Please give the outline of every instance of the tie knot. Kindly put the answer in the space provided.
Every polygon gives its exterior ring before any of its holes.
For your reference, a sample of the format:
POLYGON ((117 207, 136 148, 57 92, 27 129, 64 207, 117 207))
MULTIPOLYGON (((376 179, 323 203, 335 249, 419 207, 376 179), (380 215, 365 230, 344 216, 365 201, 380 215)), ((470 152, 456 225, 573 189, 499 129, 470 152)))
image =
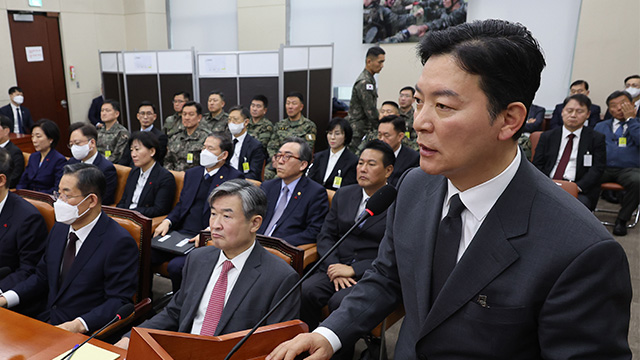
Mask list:
POLYGON ((70 232, 69 235, 69 240, 74 242, 78 240, 79 239, 77 235, 73 232, 70 232))
POLYGON ((286 187, 283 187, 282 192, 284 195, 287 195, 289 191, 289 190, 288 186, 284 186, 286 187))
POLYGON ((227 274, 229 270, 230 270, 235 267, 234 266, 232 262, 228 260, 223 261, 222 274, 227 274))
POLYGON ((209 180, 207 179, 211 178, 211 175, 208 173, 207 172, 204 176, 204 180, 209 180))
POLYGON ((451 199, 450 202, 449 211, 447 215, 449 217, 460 217, 461 212, 466 208, 465 206, 460 199, 459 194, 455 194, 451 199))
POLYGON ((573 140, 573 139, 576 135, 574 133, 570 133, 568 136, 569 140, 573 140))
POLYGON ((233 139, 233 143, 234 145, 238 143, 240 141, 237 139, 233 139))

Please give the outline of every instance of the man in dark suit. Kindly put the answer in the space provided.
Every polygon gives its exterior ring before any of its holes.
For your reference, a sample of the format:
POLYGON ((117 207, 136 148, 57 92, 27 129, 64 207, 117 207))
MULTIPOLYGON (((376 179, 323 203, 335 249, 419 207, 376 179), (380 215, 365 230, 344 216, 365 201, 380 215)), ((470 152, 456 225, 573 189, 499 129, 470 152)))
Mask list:
POLYGON ((536 148, 533 164, 546 175, 557 180, 568 180, 577 184, 579 190, 578 199, 593 212, 597 203, 600 191, 600 180, 606 164, 606 148, 604 135, 599 133, 588 127, 584 127, 584 123, 588 118, 591 101, 586 95, 578 94, 566 98, 562 114, 564 123, 564 127, 554 129, 543 133, 536 148))
POLYGON ((535 168, 519 151, 517 143, 527 111, 539 86, 544 59, 537 42, 524 26, 500 20, 483 20, 459 25, 442 31, 430 32, 421 39, 420 52, 424 68, 415 88, 418 107, 414 124, 420 147, 420 168, 409 171, 398 184, 398 197, 387 213, 387 229, 372 267, 331 315, 311 334, 304 334, 276 348, 268 359, 275 360, 309 349, 315 359, 327 359, 343 344, 351 344, 363 333, 374 327, 402 301, 406 313, 396 347, 395 359, 631 359, 628 337, 632 292, 627 258, 622 248, 587 209, 535 168))
MULTIPOLYGON (((180 194, 179 201, 174 208, 155 230, 154 236, 164 236, 170 231, 177 231, 181 234, 192 237, 190 241, 195 243, 201 230, 207 229, 210 209, 206 200, 212 191, 226 181, 238 178, 244 178, 243 174, 229 165, 227 160, 232 154, 233 150, 230 135, 220 132, 214 132, 206 138, 200 159, 200 165, 186 171, 183 188, 180 194)), ((151 264, 156 265, 169 261, 168 271, 172 281, 174 292, 178 290, 182 281, 182 270, 187 256, 177 256, 161 250, 152 249, 151 264)))
POLYGON ((323 186, 307 178, 304 174, 312 158, 312 151, 306 141, 300 138, 287 138, 274 157, 274 165, 276 169, 278 178, 264 182, 260 187, 265 191, 268 202, 267 213, 258 233, 283 239, 294 246, 315 242, 328 211, 328 199, 326 190, 323 186))
POLYGON ((21 105, 24 101, 24 95, 22 89, 14 85, 13 87, 9 88, 10 103, 0 108, 0 114, 7 116, 11 121, 11 131, 18 134, 29 134, 34 124, 29 109, 21 105))
MULTIPOLYGON (((310 276, 302 285, 302 296, 301 319, 306 322, 311 330, 315 329, 322 318, 322 309, 326 304, 331 312, 337 309, 344 297, 350 293, 353 287, 370 267, 377 254, 379 244, 384 234, 387 210, 367 219, 359 228, 353 231, 335 252, 331 254, 320 267, 320 271, 310 276)), ((358 183, 339 188, 333 198, 332 205, 317 239, 319 257, 323 256, 355 223, 358 218, 363 212, 369 197, 386 184, 392 172, 395 159, 393 152, 387 144, 378 140, 373 140, 366 145, 360 156, 357 168, 358 183)), ((353 347, 344 347, 339 353, 339 359, 353 359, 353 347)))
MULTIPOLYGON (((222 184, 213 191, 208 201, 210 206, 210 223, 212 245, 192 251, 188 256, 184 271, 184 285, 159 314, 144 322, 139 327, 183 332, 203 335, 216 336, 252 328, 290 289, 298 279, 297 273, 285 262, 265 250, 255 238, 266 211, 267 202, 263 191, 244 180, 236 179, 222 184), (221 292, 217 284, 224 280, 227 285, 221 292)), ((266 324, 272 324, 297 318, 300 306, 299 294, 295 293, 267 319, 266 324)), ((115 345, 127 348, 129 340, 128 335, 115 345)))
POLYGON ((13 167, 13 169, 8 182, 9 188, 15 188, 20 179, 25 167, 24 156, 21 150, 14 144, 10 140, 10 136, 12 123, 10 119, 4 115, 0 115, 0 147, 4 148, 10 153, 13 167))
POLYGON ((406 126, 405 122, 403 118, 395 115, 390 115, 380 119, 378 127, 378 139, 388 144, 392 149, 396 157, 393 172, 388 180, 389 184, 395 186, 402 175, 406 170, 419 166, 420 156, 418 152, 406 146, 402 146, 402 141, 405 136, 406 126))
POLYGON ((9 181, 13 168, 11 156, 7 150, 0 147, 0 267, 10 269, 10 273, 0 280, 0 291, 11 289, 34 273, 35 267, 42 255, 46 244, 44 240, 47 235, 47 229, 43 217, 35 207, 19 196, 9 191, 9 181))
MULTIPOLYGON (((562 110, 564 105, 564 102, 556 105, 551 118, 549 125, 550 129, 558 128, 563 126, 562 110)), ((589 96, 589 84, 584 80, 576 80, 571 84, 569 96, 577 94, 581 94, 589 96)), ((593 129, 600 120, 600 116, 601 110, 600 106, 592 104, 590 108, 590 115, 588 119, 587 126, 593 129)))
POLYGON ((546 108, 542 107, 534 104, 532 104, 529 109, 527 115, 527 119, 523 128, 523 132, 527 133, 531 133, 537 131, 542 131, 542 127, 544 120, 546 108))
POLYGON ((69 141, 69 147, 73 156, 68 160, 68 164, 82 163, 92 164, 99 168, 105 176, 106 182, 106 187, 104 196, 101 202, 107 205, 112 205, 115 201, 115 193, 118 179, 116 170, 113 164, 100 153, 97 150, 97 138, 98 134, 96 128, 83 122, 79 122, 71 124, 69 130, 70 134, 69 141))
POLYGON ((88 119, 93 125, 97 127, 104 126, 101 119, 101 108, 104 102, 104 98, 102 94, 92 100, 88 114, 88 119))
MULTIPOLYGON (((138 108, 137 117, 140 124, 140 131, 144 131, 149 132, 157 137, 159 143, 157 160, 162 166, 167 150, 168 136, 161 130, 159 128, 154 126, 157 117, 155 104, 148 101, 142 101, 138 108)), ((130 147, 126 146, 123 152, 123 155, 118 162, 118 164, 131 167, 135 167, 132 161, 130 147)))
POLYGON ((37 318, 72 332, 81 333, 96 331, 113 318, 120 307, 131 302, 137 287, 138 247, 127 231, 101 211, 102 198, 106 185, 103 173, 93 165, 79 163, 65 166, 65 171, 59 185, 59 191, 54 207, 57 221, 46 240, 47 246, 45 253, 37 265, 36 272, 0 297, 0 305, 12 307, 23 302, 35 302, 46 298, 46 310, 37 318))
POLYGON ((259 141, 248 134, 247 129, 251 116, 248 110, 239 105, 231 108, 228 115, 228 128, 232 136, 232 142, 234 146, 233 155, 229 162, 232 167, 244 173, 245 178, 262 181, 262 175, 265 162, 266 153, 259 141))

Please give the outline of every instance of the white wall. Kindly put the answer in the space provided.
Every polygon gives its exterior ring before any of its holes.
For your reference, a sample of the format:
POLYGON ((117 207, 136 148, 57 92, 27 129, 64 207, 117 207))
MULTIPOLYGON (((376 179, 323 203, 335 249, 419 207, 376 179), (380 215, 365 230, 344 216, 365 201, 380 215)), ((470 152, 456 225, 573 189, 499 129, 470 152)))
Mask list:
POLYGON ((238 45, 237 0, 171 0, 170 6, 171 48, 181 50, 189 49, 194 46, 197 51, 237 51, 238 45))

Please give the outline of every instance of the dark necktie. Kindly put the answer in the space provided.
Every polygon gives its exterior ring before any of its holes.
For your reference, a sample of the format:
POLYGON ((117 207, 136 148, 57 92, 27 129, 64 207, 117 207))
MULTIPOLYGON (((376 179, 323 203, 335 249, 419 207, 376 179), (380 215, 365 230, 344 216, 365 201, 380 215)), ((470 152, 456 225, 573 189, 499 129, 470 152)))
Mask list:
POLYGON ((234 150, 235 152, 235 147, 238 142, 239 142, 237 138, 234 138, 233 141, 234 150))
POLYGON ((624 126, 626 123, 626 121, 620 121, 619 124, 618 128, 616 129, 615 134, 616 138, 622 137, 624 133, 624 126))
POLYGON ((460 241, 462 234, 462 225, 461 214, 465 207, 460 198, 458 193, 451 198, 448 214, 441 220, 438 230, 434 253, 432 275, 431 298, 431 303, 433 304, 439 293, 456 264, 460 241))
POLYGON ((573 138, 576 136, 572 133, 568 135, 569 140, 566 145, 555 173, 552 179, 558 180, 562 180, 564 177, 564 173, 568 164, 572 150, 573 146, 573 138))
POLYGON ((72 265, 75 259, 76 255, 76 242, 78 239, 77 235, 73 232, 69 232, 68 241, 64 254, 61 274, 60 275, 60 284, 62 284, 72 265))
POLYGON ((19 133, 24 133, 23 126, 22 118, 21 114, 21 110, 20 107, 18 107, 16 112, 17 114, 17 118, 19 129, 18 127, 19 133))
POLYGON ((208 173, 207 172, 204 176, 204 179, 205 181, 210 179, 211 177, 212 176, 208 173))

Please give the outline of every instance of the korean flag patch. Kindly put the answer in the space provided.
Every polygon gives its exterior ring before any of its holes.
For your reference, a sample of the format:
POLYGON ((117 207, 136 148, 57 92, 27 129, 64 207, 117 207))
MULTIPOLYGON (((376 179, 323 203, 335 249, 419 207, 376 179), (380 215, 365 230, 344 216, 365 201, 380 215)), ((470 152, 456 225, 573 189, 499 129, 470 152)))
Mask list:
POLYGON ((366 84, 366 90, 374 90, 374 85, 372 84, 366 84))

